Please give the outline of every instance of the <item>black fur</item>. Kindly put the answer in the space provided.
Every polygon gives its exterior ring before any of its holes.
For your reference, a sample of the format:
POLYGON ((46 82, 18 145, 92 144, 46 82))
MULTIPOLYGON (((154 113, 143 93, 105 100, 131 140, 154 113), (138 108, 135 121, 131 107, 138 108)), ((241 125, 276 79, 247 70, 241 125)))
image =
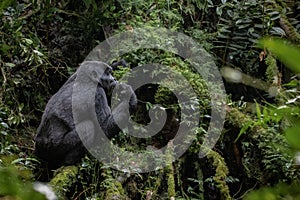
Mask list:
MULTIPOLYGON (((86 152, 85 148, 76 131, 72 112, 72 102, 73 86, 76 80, 76 84, 79 82, 81 88, 79 98, 82 98, 82 104, 76 109, 77 114, 81 115, 82 119, 86 119, 79 122, 76 126, 85 130, 85 140, 93 140, 95 129, 95 123, 99 123, 106 136, 110 138, 116 135, 120 130, 115 122, 109 105, 108 104, 108 95, 111 91, 118 83, 111 74, 113 69, 108 65, 102 62, 94 61, 84 61, 81 66, 83 67, 87 67, 86 73, 90 73, 81 80, 77 80, 76 79, 78 71, 73 74, 60 89, 57 93, 53 95, 47 104, 40 124, 37 130, 37 134, 35 138, 35 154, 42 159, 47 162, 50 167, 56 168, 62 165, 71 165, 79 162, 86 152), (91 86, 93 81, 97 81, 98 84, 96 89, 95 104, 90 104, 86 99, 86 95, 90 94, 92 88, 91 86), (97 122, 90 120, 89 115, 91 111, 96 111, 97 122), (100 81, 94 79, 99 71, 103 72, 104 69, 104 72, 100 78, 100 81), (93 110, 91 105, 96 105, 93 110), (83 118, 85 114, 87 118, 83 118)), ((136 107, 137 101, 136 97, 131 87, 125 84, 121 84, 123 90, 132 94, 129 104, 130 110, 132 110, 136 107)), ((120 120, 126 116, 122 114, 124 111, 124 102, 121 102, 113 112, 117 114, 115 118, 120 120)))

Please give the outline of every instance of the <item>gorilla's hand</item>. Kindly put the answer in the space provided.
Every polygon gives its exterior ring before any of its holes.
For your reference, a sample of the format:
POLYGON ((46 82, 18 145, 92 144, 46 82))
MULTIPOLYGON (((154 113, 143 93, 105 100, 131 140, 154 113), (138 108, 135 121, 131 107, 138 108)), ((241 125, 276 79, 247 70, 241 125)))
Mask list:
POLYGON ((127 101, 127 100, 130 95, 129 105, 129 110, 131 115, 136 109, 137 105, 137 98, 131 86, 124 83, 120 83, 118 86, 120 87, 121 94, 120 95, 121 101, 127 101))

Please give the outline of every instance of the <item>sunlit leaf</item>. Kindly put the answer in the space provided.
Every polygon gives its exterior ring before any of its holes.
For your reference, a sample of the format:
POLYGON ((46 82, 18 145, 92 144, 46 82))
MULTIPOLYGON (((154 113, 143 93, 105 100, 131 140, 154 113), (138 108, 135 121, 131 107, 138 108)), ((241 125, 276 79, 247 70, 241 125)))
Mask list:
POLYGON ((267 14, 272 15, 277 15, 281 14, 277 11, 273 11, 273 12, 267 14))
POLYGON ((23 38, 23 40, 26 44, 30 45, 34 43, 33 42, 32 40, 27 38, 23 38))
POLYGON ((222 12, 222 7, 217 7, 216 10, 217 15, 221 16, 223 11, 222 12))
POLYGON ((4 128, 9 128, 7 124, 8 123, 2 122, 1 121, 0 126, 4 128))
POLYGON ((33 52, 37 54, 39 56, 44 56, 44 54, 37 50, 33 50, 33 52))
POLYGON ((300 85, 300 81, 296 80, 293 80, 288 83, 282 85, 284 86, 291 87, 295 87, 299 85, 300 85))

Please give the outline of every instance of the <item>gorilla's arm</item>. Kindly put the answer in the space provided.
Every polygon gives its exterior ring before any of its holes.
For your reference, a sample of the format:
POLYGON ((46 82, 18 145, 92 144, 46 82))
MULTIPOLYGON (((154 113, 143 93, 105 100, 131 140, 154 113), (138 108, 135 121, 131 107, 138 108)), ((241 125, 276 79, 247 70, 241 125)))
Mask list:
POLYGON ((120 130, 116 123, 115 122, 110 108, 108 104, 107 98, 105 92, 103 88, 99 87, 97 90, 95 100, 95 110, 98 122, 105 135, 110 138, 117 134, 120 130))
MULTIPOLYGON (((102 129, 107 137, 110 138, 114 136, 120 132, 120 129, 117 124, 116 121, 120 122, 126 120, 128 120, 126 114, 126 109, 128 109, 128 106, 125 105, 129 102, 123 101, 112 111, 108 104, 107 98, 103 88, 98 88, 97 91, 95 103, 95 108, 98 121, 102 129)), ((132 90, 130 86, 126 87, 131 89, 127 92, 132 92, 132 96, 130 100, 129 107, 131 110, 134 110, 136 106, 136 97, 132 90)))

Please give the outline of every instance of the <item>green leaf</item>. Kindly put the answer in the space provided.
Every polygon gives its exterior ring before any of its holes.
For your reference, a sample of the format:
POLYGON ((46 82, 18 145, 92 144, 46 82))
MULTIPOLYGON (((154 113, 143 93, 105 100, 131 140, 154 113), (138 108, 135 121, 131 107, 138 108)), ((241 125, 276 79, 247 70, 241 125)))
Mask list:
POLYGON ((34 43, 33 42, 31 39, 23 38, 23 40, 26 44, 30 45, 34 43))
POLYGON ((11 68, 15 67, 15 64, 13 63, 4 63, 4 65, 11 68))
POLYGON ((8 128, 10 127, 6 124, 8 123, 2 122, 1 121, 0 126, 4 128, 8 128))
POLYGON ((274 38, 264 38, 266 39, 262 39, 259 43, 259 47, 264 48, 266 47, 270 51, 274 54, 288 67, 298 73, 300 72, 300 49, 293 45, 289 44, 286 42, 282 40, 274 38))
POLYGON ((300 85, 300 81, 298 80, 293 80, 288 83, 282 85, 284 86, 289 87, 295 87, 299 85, 300 85))
POLYGON ((260 105, 256 102, 255 104, 256 106, 256 110, 257 118, 260 120, 262 118, 262 114, 260 109, 260 105))
POLYGON ((222 4, 226 4, 226 1, 228 0, 221 0, 222 4))
POLYGON ((146 102, 146 110, 148 110, 149 111, 153 106, 150 102, 146 102))
POLYGON ((236 143, 240 137, 240 136, 244 134, 249 127, 253 124, 251 120, 250 122, 246 123, 241 129, 239 133, 234 142, 236 143))
POLYGON ((217 15, 221 16, 223 11, 222 8, 224 7, 217 7, 216 10, 217 15))
POLYGON ((300 121, 296 124, 296 125, 286 130, 285 134, 286 138, 292 147, 293 147, 300 150, 300 121))
POLYGON ((285 36, 286 34, 284 30, 282 28, 278 27, 272 27, 272 30, 276 33, 280 35, 285 36))

